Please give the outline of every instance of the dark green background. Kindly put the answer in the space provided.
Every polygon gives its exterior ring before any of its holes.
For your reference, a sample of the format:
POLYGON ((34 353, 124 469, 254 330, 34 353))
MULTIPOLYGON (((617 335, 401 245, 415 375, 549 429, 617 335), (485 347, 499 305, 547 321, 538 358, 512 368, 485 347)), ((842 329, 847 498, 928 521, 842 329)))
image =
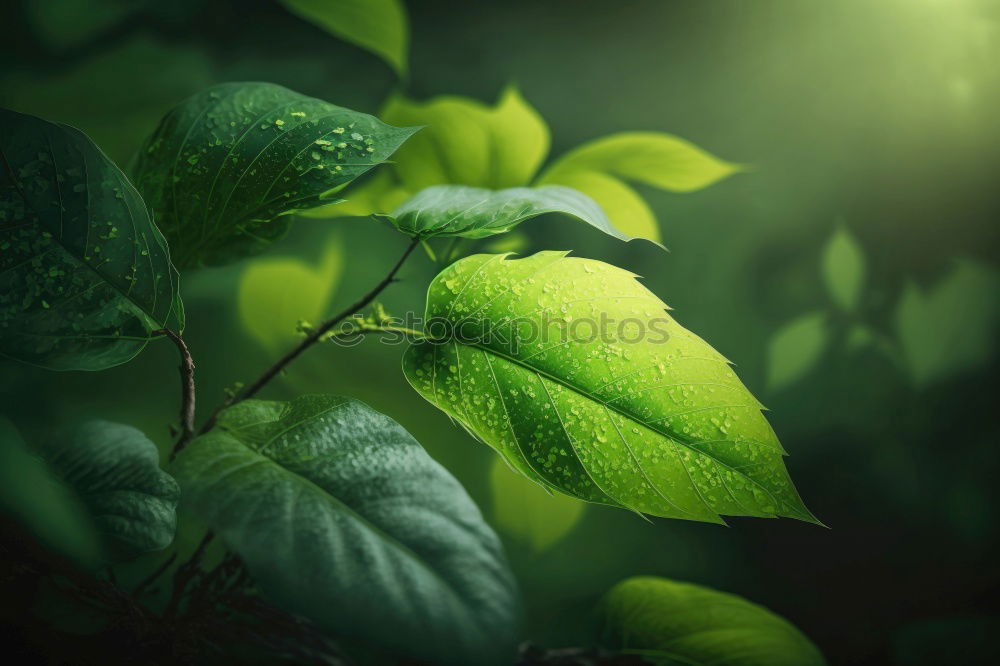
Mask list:
MULTIPOLYGON (((738 592, 788 617, 814 639, 833 663, 874 664, 967 663, 996 631, 998 476, 995 346, 990 343, 918 386, 906 365, 875 349, 847 350, 844 334, 853 320, 896 340, 895 313, 906 283, 933 290, 965 258, 995 275, 1000 154, 1000 4, 978 0, 595 2, 539 1, 485 3, 409 2, 412 40, 410 97, 460 94, 492 103, 505 84, 514 81, 552 127, 554 156, 588 139, 623 130, 659 130, 681 135, 725 159, 754 165, 754 170, 688 196, 643 190, 659 217, 668 255, 648 245, 623 244, 557 218, 526 226, 531 250, 567 249, 633 270, 674 309, 678 319, 734 361, 745 383, 768 405, 773 424, 791 454, 787 464, 808 505, 831 529, 789 521, 731 520, 731 528, 657 520, 650 524, 626 512, 591 505, 578 526, 556 546, 537 556, 512 539, 507 545, 529 607, 528 637, 548 645, 584 643, 587 611, 606 587, 631 574, 657 574, 738 592), (765 390, 767 341, 784 323, 812 311, 828 312, 831 341, 818 367, 780 392, 765 390), (820 252, 841 219, 864 248, 869 276, 859 314, 838 314, 820 279, 820 252)), ((399 84, 384 63, 264 1, 141 3, 59 1, 51 14, 8 2, 0 31, 3 47, 0 104, 85 129, 122 166, 169 106, 210 83, 233 80, 269 80, 353 108, 373 112, 399 84)), ((0 408, 29 433, 89 414, 141 427, 164 448, 177 407, 176 351, 163 341, 126 366, 98 374, 53 374, 0 360, 0 408)), ((489 453, 411 391, 398 369, 401 349, 371 341, 353 350, 318 348, 266 393, 275 398, 316 390, 354 395, 397 419, 462 480, 490 518, 489 453)), ((241 266, 185 274, 183 284, 202 405, 211 407, 234 380, 251 378, 268 362, 268 354, 241 330, 234 299, 241 266)), ((334 300, 339 307, 367 290, 405 248, 404 238, 368 220, 305 220, 272 252, 314 259, 325 235, 340 234, 349 258, 334 300)), ((947 355, 974 339, 994 340, 998 293, 985 287, 927 313, 926 334, 947 355), (960 322, 957 335, 934 338, 945 317, 960 322)), ((437 268, 420 254, 384 299, 392 313, 423 309, 423 291, 437 268)))

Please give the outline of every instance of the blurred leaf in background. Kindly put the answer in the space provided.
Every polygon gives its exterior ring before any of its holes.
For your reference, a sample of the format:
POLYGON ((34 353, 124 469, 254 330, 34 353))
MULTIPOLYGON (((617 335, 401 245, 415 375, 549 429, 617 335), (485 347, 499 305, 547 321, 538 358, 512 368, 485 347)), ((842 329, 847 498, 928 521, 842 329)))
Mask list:
POLYGON ((852 311, 857 308, 866 277, 865 257, 860 246, 855 238, 842 223, 827 242, 823 251, 822 264, 822 276, 829 293, 836 304, 845 311, 852 311))
POLYGON ((996 270, 970 260, 959 260, 952 271, 931 288, 925 290, 912 283, 907 286, 895 312, 895 324, 903 359, 916 386, 922 386, 972 368, 989 357, 995 348, 995 331, 1000 307, 996 295, 1000 282, 996 270))
POLYGON ((530 481, 508 467, 500 457, 494 457, 490 472, 490 483, 492 491, 493 523, 502 531, 528 546, 532 551, 539 553, 553 546, 569 533, 582 517, 587 504, 557 492, 549 492, 539 485, 530 481))
POLYGON ((338 236, 333 236, 328 242, 318 263, 314 265, 294 257, 267 257, 248 264, 241 277, 237 297, 239 316, 248 334, 267 350, 276 352, 285 350, 298 339, 297 328, 300 321, 317 323, 327 316, 330 303, 340 281, 344 266, 343 244, 338 236))
POLYGON ((770 339, 767 352, 767 385, 769 390, 778 391, 792 384, 800 379, 816 366, 828 344, 829 338, 825 312, 813 312, 794 319, 777 330, 770 339))
POLYGON ((120 21, 143 9, 145 5, 149 4, 148 0, 26 0, 22 5, 29 23, 43 44, 50 48, 60 50, 78 46, 94 38, 120 21))
POLYGON ((389 64, 401 78, 406 78, 409 40, 408 20, 402 0, 279 0, 289 11, 340 38, 375 54, 389 64))
POLYGON ((996 663, 997 651, 996 641, 1000 631, 1000 617, 972 615, 934 618, 913 622, 902 627, 892 637, 894 666, 937 666, 944 664, 987 665, 996 663))

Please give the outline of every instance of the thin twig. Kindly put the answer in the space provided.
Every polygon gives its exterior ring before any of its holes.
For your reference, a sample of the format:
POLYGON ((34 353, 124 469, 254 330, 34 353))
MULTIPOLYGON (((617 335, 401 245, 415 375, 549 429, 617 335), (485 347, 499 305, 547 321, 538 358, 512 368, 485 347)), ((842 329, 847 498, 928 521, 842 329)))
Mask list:
POLYGON ((188 585, 199 573, 202 558, 207 547, 214 538, 214 532, 207 531, 189 559, 178 567, 174 575, 171 597, 164 612, 164 617, 171 617, 176 615, 183 597, 188 585))
POLYGON ((169 329, 157 329, 152 334, 165 336, 175 343, 180 353, 181 359, 179 370, 181 377, 181 433, 171 452, 171 461, 182 450, 194 435, 196 411, 196 396, 194 375, 195 365, 189 349, 180 335, 169 329))
POLYGON ((166 572, 169 568, 177 559, 178 553, 174 552, 155 570, 135 587, 131 595, 137 599, 141 598, 146 589, 159 578, 162 574, 166 572))
POLYGON ((319 341, 336 325, 369 305, 387 286, 393 282, 397 273, 405 261, 420 242, 420 238, 414 238, 394 266, 382 280, 363 297, 326 321, 312 331, 297 345, 267 369, 261 376, 215 410, 200 430, 201 433, 207 432, 214 424, 217 416, 221 409, 254 396, 271 380, 281 372, 304 351, 319 341))

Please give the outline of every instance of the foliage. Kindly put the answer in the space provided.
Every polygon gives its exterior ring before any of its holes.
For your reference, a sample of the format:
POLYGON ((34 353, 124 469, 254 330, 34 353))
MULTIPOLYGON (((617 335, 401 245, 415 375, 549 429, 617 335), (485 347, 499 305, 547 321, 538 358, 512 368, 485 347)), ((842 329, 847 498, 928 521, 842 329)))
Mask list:
POLYGON ((340 107, 267 83, 234 83, 217 85, 181 103, 165 117, 141 152, 135 168, 136 181, 172 247, 178 267, 225 264, 262 251, 287 232, 290 214, 331 202, 353 180, 387 159, 416 129, 391 127, 368 115, 340 107))
POLYGON ((822 666, 826 662, 816 647, 793 625, 763 607, 736 596, 696 585, 652 577, 634 577, 618 583, 607 594, 601 605, 607 633, 616 646, 629 653, 639 654, 652 663, 665 666, 676 664, 705 665, 723 663, 739 666, 822 666))
POLYGON ((0 111, 0 146, 5 164, 0 180, 0 350, 9 357, 55 369, 100 370, 125 362, 142 350, 154 329, 173 325, 183 329, 183 313, 178 290, 178 276, 170 262, 168 248, 139 195, 119 169, 79 130, 10 111, 0 111))
POLYGON ((404 373, 416 390, 496 450, 515 469, 545 487, 582 499, 664 517, 720 522, 720 515, 772 517, 785 516, 816 522, 797 494, 782 463, 784 451, 761 412, 761 406, 738 380, 725 358, 666 314, 666 305, 637 282, 633 274, 601 262, 567 257, 565 252, 544 252, 513 262, 504 255, 474 255, 447 267, 430 285, 424 321, 448 321, 447 337, 416 342, 404 355, 404 373))
POLYGON ((517 593, 497 539, 463 489, 404 429, 387 417, 352 399, 321 395, 301 397, 290 403, 246 401, 223 412, 215 430, 194 442, 178 459, 175 469, 191 508, 238 554, 267 594, 286 608, 313 619, 336 635, 360 637, 403 653, 441 663, 486 664, 509 662, 516 641, 517 593))

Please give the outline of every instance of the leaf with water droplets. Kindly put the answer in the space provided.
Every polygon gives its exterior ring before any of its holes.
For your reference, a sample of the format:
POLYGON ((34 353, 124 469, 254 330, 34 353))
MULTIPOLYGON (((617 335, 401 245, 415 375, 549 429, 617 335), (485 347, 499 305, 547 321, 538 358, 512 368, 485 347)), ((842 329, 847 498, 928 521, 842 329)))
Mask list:
POLYGON ((818 648, 791 623, 761 606, 741 597, 697 585, 649 576, 628 578, 614 586, 602 600, 601 609, 605 627, 605 642, 624 653, 641 655, 644 660, 660 666, 679 664, 697 665, 724 664, 731 666, 823 666, 826 662, 818 648))
POLYGON ((0 353, 14 359, 54 369, 100 370, 128 361, 143 349, 153 329, 168 327, 183 328, 183 312, 178 291, 178 276, 172 265, 165 240, 155 226, 141 197, 122 173, 80 130, 11 111, 0 110, 0 258, 0 353))
POLYGON ((505 255, 474 255, 453 264, 436 276, 429 289, 424 322, 429 338, 408 348, 403 361, 406 378, 416 390, 500 453, 510 466, 541 485, 584 500, 666 517, 721 522, 720 516, 790 517, 816 522, 794 488, 783 463, 785 453, 753 397, 736 376, 725 358, 666 314, 667 306, 628 272, 602 262, 569 257, 563 252, 542 252, 522 260, 508 260, 505 255))
POLYGON ((191 443, 179 456, 174 467, 188 506, 238 554, 267 596, 290 611, 306 616, 333 634, 362 639, 416 658, 443 664, 510 664, 517 638, 518 596, 498 540, 460 484, 398 424, 357 400, 313 394, 290 402, 246 401, 224 410, 215 429, 191 443))
POLYGON ((51 437, 38 447, 49 467, 79 496, 92 519, 100 540, 104 557, 112 561, 125 561, 144 553, 165 549, 173 540, 176 523, 175 509, 179 499, 179 489, 174 479, 160 468, 158 449, 142 432, 130 426, 99 420, 85 423, 74 429, 51 437))
POLYGON ((416 129, 389 126, 370 115, 347 109, 268 83, 226 83, 209 88, 179 104, 163 120, 140 153, 135 167, 136 180, 171 245, 177 266, 222 265, 262 251, 284 235, 290 225, 287 215, 336 202, 343 187, 388 158, 416 129))
POLYGON ((482 238, 507 232, 524 221, 548 213, 560 213, 574 217, 616 238, 627 241, 631 239, 613 226, 599 206, 587 196, 572 188, 556 186, 510 188, 496 191, 487 189, 457 185, 440 185, 426 188, 400 205, 389 215, 384 216, 403 233, 420 238, 445 237, 482 238))

